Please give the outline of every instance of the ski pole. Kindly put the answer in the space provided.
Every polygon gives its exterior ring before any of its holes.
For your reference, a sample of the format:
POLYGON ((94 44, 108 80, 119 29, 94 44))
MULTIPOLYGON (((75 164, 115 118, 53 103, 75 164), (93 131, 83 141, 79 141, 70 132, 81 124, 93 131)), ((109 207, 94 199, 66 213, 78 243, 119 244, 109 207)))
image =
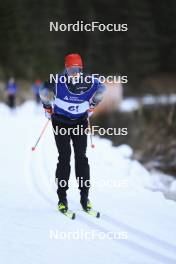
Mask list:
POLYGON ((42 130, 40 135, 34 146, 33 145, 32 150, 33 152, 36 148, 39 142, 47 127, 49 123, 50 119, 48 119, 42 130))
MULTIPOLYGON (((95 144, 93 144, 93 137, 91 131, 90 117, 88 114, 88 126, 90 130, 90 135, 91 147, 94 148, 95 148, 95 144)), ((90 109, 89 111, 91 112, 90 109)))

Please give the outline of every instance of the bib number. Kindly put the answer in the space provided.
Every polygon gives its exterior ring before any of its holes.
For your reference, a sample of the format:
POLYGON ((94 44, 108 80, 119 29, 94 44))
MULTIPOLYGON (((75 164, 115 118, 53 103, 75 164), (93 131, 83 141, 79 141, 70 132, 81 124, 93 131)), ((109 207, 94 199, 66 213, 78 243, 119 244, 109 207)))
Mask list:
POLYGON ((75 106, 70 106, 69 105, 68 110, 72 112, 77 112, 78 114, 79 106, 79 105, 75 106))

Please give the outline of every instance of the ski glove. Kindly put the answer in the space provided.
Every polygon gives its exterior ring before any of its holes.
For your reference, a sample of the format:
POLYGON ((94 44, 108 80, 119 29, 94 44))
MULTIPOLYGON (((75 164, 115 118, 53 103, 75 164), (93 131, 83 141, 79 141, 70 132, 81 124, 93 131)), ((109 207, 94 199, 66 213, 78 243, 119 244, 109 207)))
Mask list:
POLYGON ((104 84, 100 83, 99 84, 97 90, 93 96, 90 100, 89 102, 90 106, 90 108, 94 108, 102 101, 103 97, 103 93, 105 92, 106 88, 104 84))
POLYGON ((43 105, 45 112, 45 117, 49 119, 50 120, 53 113, 53 110, 51 106, 43 105))
POLYGON ((94 108, 91 108, 87 110, 88 114, 88 117, 92 116, 94 111, 94 108))

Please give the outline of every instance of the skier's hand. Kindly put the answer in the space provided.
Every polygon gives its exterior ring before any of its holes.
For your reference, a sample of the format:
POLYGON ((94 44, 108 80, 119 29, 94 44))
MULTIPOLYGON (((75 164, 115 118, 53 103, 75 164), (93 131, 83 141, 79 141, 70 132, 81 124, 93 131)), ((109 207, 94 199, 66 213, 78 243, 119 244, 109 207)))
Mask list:
POLYGON ((49 107, 44 106, 45 113, 45 117, 49 119, 51 119, 52 113, 53 115, 53 110, 51 106, 49 107))
POLYGON ((91 109, 88 109, 87 113, 88 111, 88 115, 89 117, 92 116, 93 112, 94 112, 94 108, 89 108, 91 109))
POLYGON ((92 101, 94 100, 90 100, 89 103, 89 105, 90 109, 94 109, 96 106, 96 104, 92 101))

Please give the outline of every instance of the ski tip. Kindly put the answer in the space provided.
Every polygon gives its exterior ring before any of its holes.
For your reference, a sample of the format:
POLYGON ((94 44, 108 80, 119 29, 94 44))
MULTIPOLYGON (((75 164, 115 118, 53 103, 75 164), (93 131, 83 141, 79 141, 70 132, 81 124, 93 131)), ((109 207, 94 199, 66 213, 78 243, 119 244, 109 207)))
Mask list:
POLYGON ((69 210, 62 210, 58 209, 59 212, 64 215, 70 219, 74 220, 76 217, 76 213, 73 212, 69 210))
POLYGON ((92 216, 98 218, 100 218, 100 212, 98 212, 92 209, 90 210, 84 210, 83 208, 83 211, 92 216))
POLYGON ((74 212, 71 219, 74 220, 76 218, 76 214, 74 212))
POLYGON ((100 218, 100 212, 97 212, 97 213, 96 217, 99 218, 100 218))

